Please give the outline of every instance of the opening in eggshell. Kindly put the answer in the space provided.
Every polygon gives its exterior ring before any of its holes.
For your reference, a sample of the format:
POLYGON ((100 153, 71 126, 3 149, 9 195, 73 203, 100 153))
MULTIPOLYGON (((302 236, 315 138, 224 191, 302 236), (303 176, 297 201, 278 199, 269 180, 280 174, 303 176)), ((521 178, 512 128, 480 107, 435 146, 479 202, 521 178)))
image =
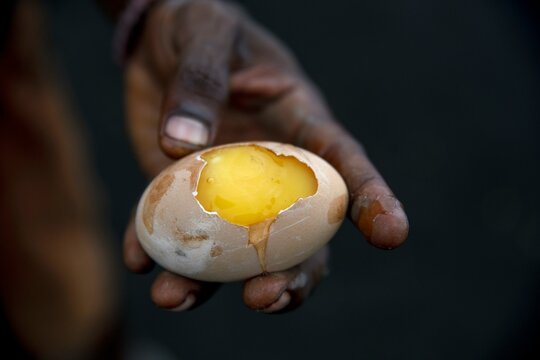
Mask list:
POLYGON ((302 198, 306 198, 315 194, 318 186, 316 177, 312 169, 302 162, 292 156, 277 155, 268 149, 255 145, 243 145, 245 146, 227 147, 205 152, 200 157, 206 162, 200 174, 195 197, 207 212, 214 212, 227 221, 236 225, 249 226, 274 218, 282 211, 288 208, 302 198))

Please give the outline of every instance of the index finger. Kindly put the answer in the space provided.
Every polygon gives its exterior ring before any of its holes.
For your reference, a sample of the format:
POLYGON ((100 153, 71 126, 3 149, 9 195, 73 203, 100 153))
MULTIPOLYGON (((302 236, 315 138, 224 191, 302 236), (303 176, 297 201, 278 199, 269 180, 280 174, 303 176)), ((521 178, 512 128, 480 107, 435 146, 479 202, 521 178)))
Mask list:
POLYGON ((384 249, 392 249, 403 243, 408 235, 409 226, 407 217, 402 206, 379 173, 369 159, 361 144, 338 123, 334 120, 323 99, 309 83, 300 83, 289 93, 267 108, 264 115, 265 121, 286 140, 317 154, 329 162, 343 177, 349 190, 350 198, 349 217, 371 244, 384 249))

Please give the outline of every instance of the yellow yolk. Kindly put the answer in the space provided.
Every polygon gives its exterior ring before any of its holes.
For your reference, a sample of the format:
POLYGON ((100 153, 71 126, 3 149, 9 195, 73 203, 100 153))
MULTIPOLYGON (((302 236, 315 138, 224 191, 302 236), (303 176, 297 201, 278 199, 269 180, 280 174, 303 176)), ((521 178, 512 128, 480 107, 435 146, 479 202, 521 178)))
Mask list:
POLYGON ((279 156, 268 150, 259 146, 251 145, 230 147, 207 152, 200 156, 206 162, 199 179, 196 198, 206 211, 215 212, 222 218, 233 224, 246 226, 256 224, 268 219, 275 218, 280 211, 288 208, 301 198, 305 198, 315 194, 317 190, 317 180, 312 170, 305 164, 290 156, 279 156))

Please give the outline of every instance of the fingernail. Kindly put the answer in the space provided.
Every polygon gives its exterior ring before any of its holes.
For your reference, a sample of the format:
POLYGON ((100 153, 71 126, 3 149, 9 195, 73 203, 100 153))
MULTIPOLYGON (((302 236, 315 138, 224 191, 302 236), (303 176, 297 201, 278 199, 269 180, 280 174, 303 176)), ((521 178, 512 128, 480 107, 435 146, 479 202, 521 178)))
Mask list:
POLYGON ((276 312, 282 310, 290 303, 291 299, 290 293, 287 291, 285 291, 276 302, 275 302, 268 307, 262 310, 265 313, 271 313, 276 312))
POLYGON ((176 307, 171 309, 171 311, 177 312, 181 312, 189 309, 195 303, 196 299, 196 298, 193 294, 189 294, 185 299, 183 303, 176 307))
POLYGON ((182 116, 173 116, 166 120, 165 134, 170 138, 195 145, 207 145, 209 138, 209 131, 205 124, 194 119, 182 116))

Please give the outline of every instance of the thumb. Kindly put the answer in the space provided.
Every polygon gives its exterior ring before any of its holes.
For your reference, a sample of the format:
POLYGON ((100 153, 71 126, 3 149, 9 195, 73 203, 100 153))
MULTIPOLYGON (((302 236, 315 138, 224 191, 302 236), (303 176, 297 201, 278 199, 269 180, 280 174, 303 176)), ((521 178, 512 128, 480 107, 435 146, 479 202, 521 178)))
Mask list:
POLYGON ((176 73, 167 90, 163 101, 159 139, 161 149, 169 156, 173 158, 179 158, 199 149, 211 145, 216 135, 219 121, 219 112, 222 105, 226 102, 228 95, 229 73, 233 47, 237 34, 237 21, 223 12, 213 13, 213 18, 188 27, 193 33, 182 36, 178 41, 179 57, 179 62, 176 73))

